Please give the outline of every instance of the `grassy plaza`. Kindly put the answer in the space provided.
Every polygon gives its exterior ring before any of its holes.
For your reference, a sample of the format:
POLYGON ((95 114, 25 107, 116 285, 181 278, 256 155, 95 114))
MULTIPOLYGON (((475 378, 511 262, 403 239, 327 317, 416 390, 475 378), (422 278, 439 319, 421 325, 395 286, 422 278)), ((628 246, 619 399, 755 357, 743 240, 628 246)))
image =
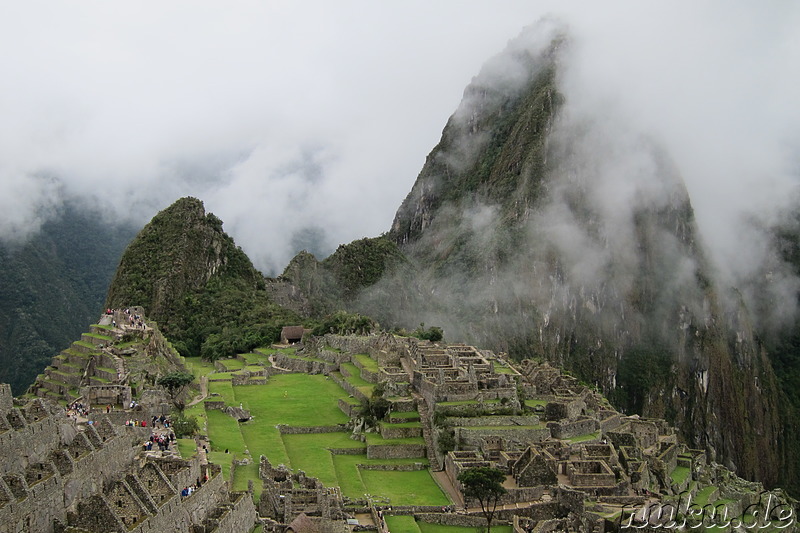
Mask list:
MULTIPOLYGON (((186 361, 196 377, 205 376, 208 380, 209 401, 219 401, 249 410, 252 417, 250 421, 240 423, 219 409, 205 409, 204 401, 186 410, 187 415, 196 416, 210 439, 209 459, 222 465, 225 479, 231 479, 231 465, 235 459, 250 459, 249 464, 236 466, 232 479, 234 490, 246 490, 249 480, 253 482, 256 498, 261 491, 258 469, 259 457, 264 454, 275 467, 282 464, 296 471, 301 470, 321 480, 326 486, 339 486, 346 497, 360 498, 367 494, 384 499, 396 505, 448 505, 452 503, 432 478, 425 457, 401 459, 369 459, 366 455, 367 445, 424 444, 421 437, 385 440, 378 434, 368 434, 367 442, 353 439, 348 431, 336 431, 334 426, 346 424, 350 419, 337 407, 340 398, 351 404, 357 402, 333 380, 323 375, 310 375, 301 373, 272 375, 263 385, 232 385, 231 373, 257 365, 261 368, 268 365, 267 356, 276 350, 258 349, 234 362, 230 360, 221 361, 217 371, 210 363, 197 360, 186 361), (416 464, 421 469, 409 471, 370 470, 361 465, 389 465, 394 464, 416 464), (280 433, 279 425, 304 428, 322 426, 335 430, 318 433, 280 433), (359 450, 356 455, 337 454, 335 450, 359 450)), ((356 366, 349 362, 346 369, 352 373, 348 380, 369 394, 373 386, 362 379, 356 366)), ((192 453, 190 443, 181 445, 181 452, 192 453)), ((364 367, 373 366, 361 356, 360 361, 364 367)), ((420 422, 409 422, 403 425, 417 426, 420 422)))

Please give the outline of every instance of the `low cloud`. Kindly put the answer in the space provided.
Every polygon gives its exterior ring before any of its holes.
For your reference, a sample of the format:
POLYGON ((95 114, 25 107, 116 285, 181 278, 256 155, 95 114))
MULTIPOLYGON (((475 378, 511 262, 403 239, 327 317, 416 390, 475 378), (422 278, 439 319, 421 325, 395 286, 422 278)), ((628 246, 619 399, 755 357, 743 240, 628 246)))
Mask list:
MULTIPOLYGON (((770 227, 796 197, 800 109, 795 96, 800 50, 795 37, 800 8, 785 4, 705 3, 698 5, 614 3, 503 2, 493 6, 466 5, 461 2, 409 2, 390 8, 360 2, 335 7, 323 1, 309 5, 245 2, 235 11, 208 2, 146 3, 120 7, 90 0, 78 6, 49 6, 46 12, 24 3, 5 11, 0 27, 0 66, 4 73, 0 131, 0 239, 22 241, 66 200, 82 202, 114 221, 140 225, 181 195, 199 196, 264 272, 278 273, 301 244, 312 242, 321 251, 388 230, 393 216, 470 79, 500 80, 511 89, 518 85, 519 70, 500 61, 479 68, 525 26, 542 18, 565 29, 570 39, 569 53, 560 64, 560 87, 574 112, 636 153, 637 134, 665 150, 687 187, 703 240, 721 277, 733 285, 762 268, 761 233, 752 227, 770 227)), ((647 159, 618 159, 625 165, 606 169, 615 179, 612 189, 599 188, 594 193, 608 196, 609 217, 628 200, 630 173, 646 174, 647 159)), ((530 33, 516 44, 521 52, 545 34, 530 33)))

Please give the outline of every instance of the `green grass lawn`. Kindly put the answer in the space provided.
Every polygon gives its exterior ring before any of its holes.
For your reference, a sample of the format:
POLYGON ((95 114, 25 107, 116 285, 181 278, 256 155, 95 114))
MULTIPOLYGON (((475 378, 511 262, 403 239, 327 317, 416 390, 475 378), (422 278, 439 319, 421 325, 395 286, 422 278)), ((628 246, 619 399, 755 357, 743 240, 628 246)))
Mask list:
POLYGON ((318 477, 325 485, 330 487, 338 485, 338 480, 330 448, 358 448, 365 449, 364 443, 349 438, 350 433, 342 432, 309 434, 285 434, 281 436, 290 461, 291 467, 295 470, 302 470, 311 476, 318 477))
POLYGON ((370 459, 365 455, 333 455, 332 457, 339 485, 344 495, 353 498, 360 498, 367 492, 358 465, 367 464, 408 464, 419 463, 428 464, 428 460, 424 458, 382 459, 370 459))
MULTIPOLYGON (((209 395, 214 394, 219 394, 226 405, 237 405, 231 381, 209 381, 208 386, 208 391, 209 395)), ((220 399, 209 396, 210 397, 207 399, 216 400, 220 399)))
MULTIPOLYGON (((442 525, 424 522, 417 522, 418 527, 422 533, 479 533, 486 528, 479 528, 458 526, 442 525)), ((511 533, 513 529, 511 525, 493 525, 491 529, 492 533, 511 533)))
MULTIPOLYGON (((417 522, 417 525, 422 533, 479 533, 486 528, 481 528, 458 526, 442 525, 425 522, 417 522)), ((511 525, 493 525, 491 531, 494 533, 511 533, 513 529, 511 525)))
POLYGON ((88 337, 104 341, 111 341, 113 340, 112 336, 93 333, 83 333, 88 337))
POLYGON ((271 366, 268 359, 267 355, 259 353, 252 352, 250 353, 239 354, 239 358, 240 357, 244 359, 247 365, 258 365, 271 366))
POLYGON ((226 454, 223 452, 219 452, 211 451, 207 454, 209 462, 220 465, 224 481, 228 481, 230 478, 230 466, 234 457, 234 454, 226 454))
POLYGON ((523 402, 525 406, 533 408, 538 406, 545 407, 548 402, 547 400, 535 399, 527 399, 523 402))
POLYGON ((197 419, 199 428, 201 433, 204 433, 207 422, 206 414, 203 402, 201 402, 191 407, 186 408, 184 411, 185 416, 190 417, 194 417, 197 419))
POLYGON ((514 370, 507 365, 498 361, 494 361, 494 371, 499 374, 517 374, 514 370))
POLYGON ((245 442, 239 428, 239 424, 235 419, 219 410, 211 409, 206 412, 208 423, 208 434, 211 445, 213 451, 223 451, 227 450, 231 453, 235 453, 240 456, 244 455, 245 447, 245 442))
POLYGON ((348 418, 338 408, 337 400, 341 397, 347 397, 347 393, 334 382, 321 375, 293 374, 273 375, 266 385, 245 385, 232 388, 235 395, 233 405, 242 403, 243 407, 249 410, 254 419, 241 425, 241 432, 254 459, 257 460, 263 454, 276 466, 281 463, 291 467, 290 458, 276 425, 304 426, 330 425, 348 422, 348 418))
POLYGON ((366 354, 355 354, 353 357, 363 366, 365 370, 376 373, 380 372, 379 371, 379 367, 377 362, 366 354))
POLYGON ((343 378, 348 382, 357 388, 361 392, 368 397, 371 397, 374 385, 364 380, 360 375, 360 369, 351 363, 342 363, 341 367, 345 368, 351 375, 343 378))
POLYGON ((248 487, 248 481, 252 479, 254 488, 254 501, 258 502, 263 487, 258 475, 259 467, 258 461, 254 461, 247 465, 238 465, 234 471, 232 487, 232 491, 247 491, 248 487))
POLYGON ((389 530, 393 533, 422 533, 413 516, 409 515, 397 515, 395 516, 386 516, 385 519, 389 530))
POLYGON ((428 470, 412 471, 408 472, 388 471, 360 470, 360 474, 368 494, 389 498, 392 505, 448 505, 452 503, 435 482, 428 470))
POLYGON ((238 359, 220 359, 218 362, 223 366, 224 366, 227 371, 232 371, 239 370, 243 368, 245 364, 244 362, 238 359))
POLYGON ((690 469, 688 467, 678 466, 671 472, 671 478, 673 483, 679 485, 684 482, 690 473, 690 469))
POLYGON ((347 393, 333 381, 322 375, 292 374, 273 375, 266 385, 246 385, 233 387, 235 395, 235 404, 240 403, 254 415, 273 425, 280 424, 305 427, 345 423, 350 419, 338 409, 338 398, 347 398, 347 393))
POLYGON ((252 420, 240 425, 240 430, 246 444, 254 460, 260 460, 261 455, 266 456, 274 466, 282 464, 290 467, 290 461, 279 432, 273 425, 265 424, 260 420, 252 420))
POLYGON ((590 441, 599 438, 601 432, 599 431, 589 434, 581 435, 567 439, 571 443, 577 443, 590 441))
POLYGON ((188 371, 194 375, 197 381, 199 377, 207 375, 215 371, 215 368, 212 362, 203 360, 198 357, 188 357, 184 359, 184 363, 188 371))
POLYGON ((709 497, 718 487, 711 485, 704 488, 697 492, 693 502, 701 507, 705 506, 708 502, 709 497))
POLYGON ((407 412, 393 412, 391 413, 391 417, 396 418, 419 418, 419 413, 416 411, 411 411, 407 412))
POLYGON ((178 438, 177 441, 177 446, 182 458, 187 459, 191 457, 196 454, 196 444, 194 439, 186 438, 178 438))

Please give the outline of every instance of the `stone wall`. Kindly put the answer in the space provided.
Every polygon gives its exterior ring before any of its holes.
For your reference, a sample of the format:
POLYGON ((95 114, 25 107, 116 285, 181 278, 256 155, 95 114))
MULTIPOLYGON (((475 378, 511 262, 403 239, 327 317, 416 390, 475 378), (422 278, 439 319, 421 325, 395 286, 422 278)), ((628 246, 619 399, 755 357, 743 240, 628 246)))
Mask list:
POLYGON ((0 473, 24 469, 29 463, 44 461, 52 450, 61 445, 61 424, 68 424, 66 416, 63 412, 47 416, 31 422, 27 421, 22 411, 18 408, 11 408, 4 414, 0 414, 1 424, 9 429, 0 433, 0 450, 3 450, 3 459, 0 463, 0 473))
POLYGON ((362 448, 329 448, 330 453, 334 455, 365 455, 367 450, 366 446, 362 448))
POLYGON ((407 444, 403 445, 367 445, 367 457, 370 459, 383 459, 406 458, 426 457, 426 446, 423 444, 407 444))
POLYGON ((442 525, 455 526, 467 528, 485 528, 487 524, 486 519, 482 516, 451 513, 418 513, 414 515, 416 520, 424 522, 442 525))
POLYGON ((299 373, 316 374, 328 374, 338 369, 338 364, 325 361, 304 360, 296 357, 292 357, 286 354, 280 353, 275 353, 273 357, 277 366, 299 373))
POLYGON ((419 471, 428 469, 428 465, 424 463, 420 462, 419 463, 401 464, 359 464, 358 468, 362 470, 383 471, 419 471))
POLYGON ((247 493, 231 493, 231 501, 226 512, 221 517, 216 519, 216 531, 220 533, 228 533, 249 532, 253 527, 256 522, 257 516, 255 506, 251 496, 247 493))
POLYGON ((540 421, 537 416, 501 416, 454 417, 448 418, 447 422, 451 426, 467 427, 472 426, 534 426, 539 425, 540 421))
POLYGON ((412 427, 397 427, 396 425, 385 423, 380 423, 381 435, 384 439, 393 439, 417 437, 422 436, 422 426, 412 427))
POLYGON ((332 426, 291 426, 280 424, 277 427, 281 434, 313 434, 328 433, 341 432, 347 430, 343 424, 332 426))
POLYGON ((360 408, 360 403, 352 403, 341 397, 338 401, 338 406, 341 411, 350 418, 354 417, 360 408))
POLYGON ((556 421, 566 419, 574 419, 580 415, 585 408, 585 404, 580 398, 575 398, 571 399, 561 399, 557 401, 548 402, 545 407, 545 416, 548 421, 556 421))
POLYGON ((506 439, 511 439, 526 443, 537 442, 541 442, 550 438, 551 434, 549 428, 531 428, 505 429, 501 430, 495 429, 481 429, 466 427, 455 427, 455 438, 461 448, 466 447, 479 449, 486 437, 496 437, 501 436, 506 439))
POLYGON ((414 400, 410 398, 402 398, 392 399, 390 398, 389 400, 391 404, 391 412, 408 412, 417 410, 416 404, 414 400))
POLYGON ((333 381, 334 381, 349 394, 355 398, 361 401, 366 401, 367 399, 366 395, 360 391, 354 386, 344 379, 339 377, 335 374, 331 373, 330 376, 333 381))
POLYGON ((547 425, 552 434, 553 438, 560 439, 567 439, 596 432, 600 427, 599 422, 593 418, 584 418, 584 419, 567 422, 549 422, 547 425))
POLYGON ((0 415, 8 411, 13 408, 13 398, 10 385, 5 383, 0 383, 0 415))

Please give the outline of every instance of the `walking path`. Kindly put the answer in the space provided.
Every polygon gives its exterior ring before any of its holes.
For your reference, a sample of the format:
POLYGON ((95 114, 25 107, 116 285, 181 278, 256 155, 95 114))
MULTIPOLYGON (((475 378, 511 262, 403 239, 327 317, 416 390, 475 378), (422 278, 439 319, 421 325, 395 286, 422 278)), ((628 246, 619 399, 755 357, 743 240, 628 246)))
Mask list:
POLYGON ((208 380, 207 376, 200 376, 200 394, 193 399, 186 407, 191 407, 204 400, 208 397, 208 380))
POLYGON ((274 357, 274 355, 269 355, 268 359, 273 368, 277 369, 278 370, 289 372, 294 372, 293 370, 281 367, 276 364, 274 357))
POLYGON ((464 509, 464 502, 459 491, 455 488, 450 479, 444 471, 431 471, 431 474, 439 485, 448 495, 455 505, 458 510, 464 509))

